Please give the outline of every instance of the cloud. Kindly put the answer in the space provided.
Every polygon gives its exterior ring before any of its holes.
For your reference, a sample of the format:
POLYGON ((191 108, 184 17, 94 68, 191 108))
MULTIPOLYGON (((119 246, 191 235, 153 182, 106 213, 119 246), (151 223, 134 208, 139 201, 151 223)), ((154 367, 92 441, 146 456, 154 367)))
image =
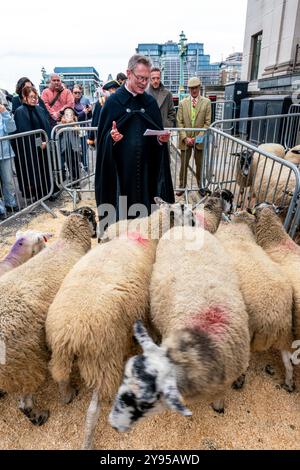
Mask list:
POLYGON ((24 8, 20 2, 12 0, 1 3, 1 18, 12 18, 12 21, 1 21, 0 36, 1 51, 0 86, 13 90, 19 77, 28 75, 37 86, 41 77, 40 71, 43 65, 49 73, 56 66, 94 66, 100 74, 101 78, 106 79, 110 72, 113 76, 120 71, 125 71, 129 57, 134 53, 138 43, 163 43, 169 40, 178 41, 180 32, 184 30, 189 42, 204 42, 205 54, 210 54, 212 62, 221 60, 222 55, 225 57, 234 50, 243 50, 244 31, 247 0, 211 0, 207 2, 200 0, 190 0, 186 5, 179 1, 154 0, 147 4, 137 0, 126 2, 122 0, 115 0, 112 9, 105 8, 102 3, 92 0, 85 4, 62 0, 56 4, 31 0, 30 7, 24 8))

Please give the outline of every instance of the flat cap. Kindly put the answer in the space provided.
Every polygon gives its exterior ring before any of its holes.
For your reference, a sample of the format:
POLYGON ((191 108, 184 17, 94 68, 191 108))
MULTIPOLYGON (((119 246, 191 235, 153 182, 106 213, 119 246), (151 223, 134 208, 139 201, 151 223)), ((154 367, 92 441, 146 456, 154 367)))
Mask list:
POLYGON ((196 87, 201 85, 200 79, 197 77, 193 77, 188 80, 188 87, 196 87))
POLYGON ((115 80, 111 80, 109 81, 105 84, 104 85, 102 88, 107 91, 112 88, 115 88, 116 89, 120 87, 120 84, 115 80))

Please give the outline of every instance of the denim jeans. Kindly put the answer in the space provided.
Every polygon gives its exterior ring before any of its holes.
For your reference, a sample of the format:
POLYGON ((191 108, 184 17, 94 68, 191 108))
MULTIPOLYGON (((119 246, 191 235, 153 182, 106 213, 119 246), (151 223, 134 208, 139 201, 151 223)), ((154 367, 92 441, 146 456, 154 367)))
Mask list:
POLYGON ((1 178, 0 187, 0 214, 5 213, 5 209, 4 205, 12 208, 17 206, 15 195, 15 190, 13 180, 12 163, 10 158, 4 159, 0 158, 0 180, 1 178), (5 199, 3 204, 2 197, 5 199))

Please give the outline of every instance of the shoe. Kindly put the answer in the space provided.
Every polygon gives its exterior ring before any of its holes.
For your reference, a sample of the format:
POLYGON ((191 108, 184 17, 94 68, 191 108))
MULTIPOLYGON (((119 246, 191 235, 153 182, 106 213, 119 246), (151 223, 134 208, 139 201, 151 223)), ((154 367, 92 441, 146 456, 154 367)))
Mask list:
POLYGON ((0 213, 0 221, 2 221, 6 219, 6 214, 4 213, 0 213))
POLYGON ((180 197, 181 196, 186 192, 184 191, 177 191, 176 194, 176 196, 180 197))

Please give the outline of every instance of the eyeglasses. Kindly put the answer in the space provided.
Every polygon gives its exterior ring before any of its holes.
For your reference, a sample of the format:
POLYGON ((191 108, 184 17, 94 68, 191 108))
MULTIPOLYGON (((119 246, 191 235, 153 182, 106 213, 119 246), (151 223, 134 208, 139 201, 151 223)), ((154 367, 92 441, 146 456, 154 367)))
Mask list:
POLYGON ((59 82, 62 80, 58 79, 51 79, 52 82, 59 82))
POLYGON ((28 99, 31 100, 38 100, 38 97, 36 95, 32 96, 33 95, 30 96, 29 94, 28 99))
POLYGON ((145 83, 149 81, 150 77, 144 77, 136 75, 132 69, 131 71, 133 75, 134 75, 138 82, 145 82, 145 83))
POLYGON ((74 94, 81 94, 81 91, 73 91, 74 94))

